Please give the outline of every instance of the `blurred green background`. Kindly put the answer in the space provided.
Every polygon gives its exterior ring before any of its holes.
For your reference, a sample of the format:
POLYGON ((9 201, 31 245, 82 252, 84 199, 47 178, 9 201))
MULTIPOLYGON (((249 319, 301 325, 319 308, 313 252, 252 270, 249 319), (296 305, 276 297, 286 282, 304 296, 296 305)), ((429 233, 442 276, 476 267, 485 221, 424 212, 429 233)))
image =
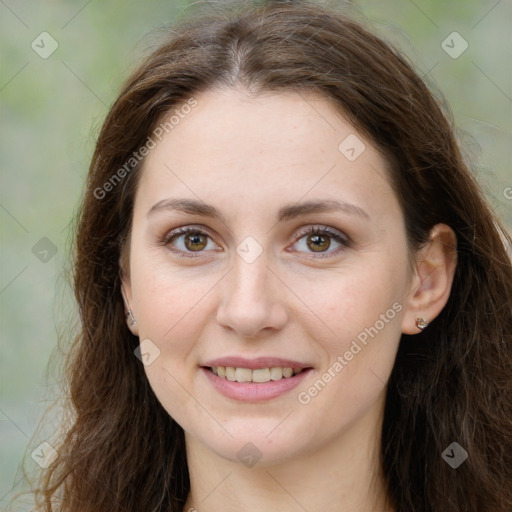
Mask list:
MULTIPOLYGON (((158 41, 160 28, 176 19, 191 2, 184 0, 140 2, 107 0, 37 1, 0 0, 1 46, 2 57, 0 67, 1 139, 0 237, 1 248, 0 299, 0 507, 3 511, 12 496, 23 487, 19 465, 42 414, 56 390, 54 371, 47 376, 48 361, 57 344, 58 333, 64 331, 75 312, 72 294, 65 281, 64 270, 71 241, 69 227, 81 196, 94 141, 109 106, 113 101, 125 76, 158 41), (57 48, 50 56, 44 55, 57 43, 57 48)), ((435 91, 444 95, 454 115, 460 139, 493 209, 512 231, 511 113, 512 97, 510 58, 511 50, 512 3, 508 0, 442 2, 438 0, 358 0, 347 10, 360 19, 366 18, 376 32, 402 49, 435 91), (460 56, 456 55, 467 43, 468 47, 460 56)), ((29 474, 39 469, 30 457, 32 444, 25 463, 29 474)), ((28 510, 20 503, 15 510, 28 510)))

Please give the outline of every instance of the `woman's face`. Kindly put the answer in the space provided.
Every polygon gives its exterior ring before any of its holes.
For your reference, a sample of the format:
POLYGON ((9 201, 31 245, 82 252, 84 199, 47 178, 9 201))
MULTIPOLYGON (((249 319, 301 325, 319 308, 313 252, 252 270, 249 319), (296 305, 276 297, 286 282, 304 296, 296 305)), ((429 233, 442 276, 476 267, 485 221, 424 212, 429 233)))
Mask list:
POLYGON ((140 336, 147 378, 163 407, 185 430, 187 438, 227 459, 273 464, 291 457, 315 453, 349 437, 357 443, 357 438, 379 430, 386 384, 394 363, 411 279, 403 215, 387 177, 385 161, 375 148, 320 97, 294 93, 273 93, 251 98, 239 89, 202 92, 193 107, 180 110, 179 120, 152 135, 155 144, 146 159, 135 200, 128 270, 124 290, 137 322, 134 332, 140 336))

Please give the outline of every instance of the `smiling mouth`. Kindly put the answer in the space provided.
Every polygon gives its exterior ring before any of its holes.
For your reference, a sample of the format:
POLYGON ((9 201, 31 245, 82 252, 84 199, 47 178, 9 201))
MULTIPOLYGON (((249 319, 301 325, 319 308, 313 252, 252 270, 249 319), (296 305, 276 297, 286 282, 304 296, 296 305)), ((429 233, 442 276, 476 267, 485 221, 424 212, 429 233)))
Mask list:
POLYGON ((239 367, 233 367, 215 366, 213 367, 206 367, 210 372, 219 377, 229 381, 242 383, 246 382, 255 383, 266 383, 272 381, 277 381, 290 378, 310 368, 296 369, 288 367, 272 367, 252 369, 239 367))

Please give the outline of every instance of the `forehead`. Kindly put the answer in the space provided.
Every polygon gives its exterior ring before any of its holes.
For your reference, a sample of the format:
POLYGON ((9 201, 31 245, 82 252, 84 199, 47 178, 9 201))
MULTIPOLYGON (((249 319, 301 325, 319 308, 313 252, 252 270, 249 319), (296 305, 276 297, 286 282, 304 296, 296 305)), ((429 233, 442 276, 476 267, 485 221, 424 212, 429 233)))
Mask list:
POLYGON ((214 197, 220 205, 224 201, 255 206, 278 200, 298 200, 307 195, 329 194, 331 198, 365 202, 370 210, 378 211, 396 201, 387 176, 386 163, 378 151, 342 117, 331 102, 318 95, 300 92, 277 92, 250 96, 241 89, 209 90, 194 97, 195 106, 181 110, 178 106, 162 119, 163 124, 173 116, 173 124, 168 124, 147 157, 143 167, 137 201, 149 208, 153 203, 172 195, 194 197, 211 202, 214 197))

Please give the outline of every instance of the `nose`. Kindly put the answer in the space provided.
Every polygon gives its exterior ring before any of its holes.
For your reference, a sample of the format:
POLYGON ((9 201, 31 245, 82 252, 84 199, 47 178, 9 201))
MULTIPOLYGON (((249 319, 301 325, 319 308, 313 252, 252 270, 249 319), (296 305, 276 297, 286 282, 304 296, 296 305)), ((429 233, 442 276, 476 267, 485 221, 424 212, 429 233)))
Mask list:
POLYGON ((288 320, 287 310, 280 298, 283 294, 279 291, 284 285, 267 265, 265 257, 261 257, 249 264, 241 258, 237 258, 234 268, 229 273, 221 291, 221 298, 217 313, 217 322, 224 327, 233 330, 241 336, 249 338, 256 337, 264 330, 275 330, 282 329, 288 320))

